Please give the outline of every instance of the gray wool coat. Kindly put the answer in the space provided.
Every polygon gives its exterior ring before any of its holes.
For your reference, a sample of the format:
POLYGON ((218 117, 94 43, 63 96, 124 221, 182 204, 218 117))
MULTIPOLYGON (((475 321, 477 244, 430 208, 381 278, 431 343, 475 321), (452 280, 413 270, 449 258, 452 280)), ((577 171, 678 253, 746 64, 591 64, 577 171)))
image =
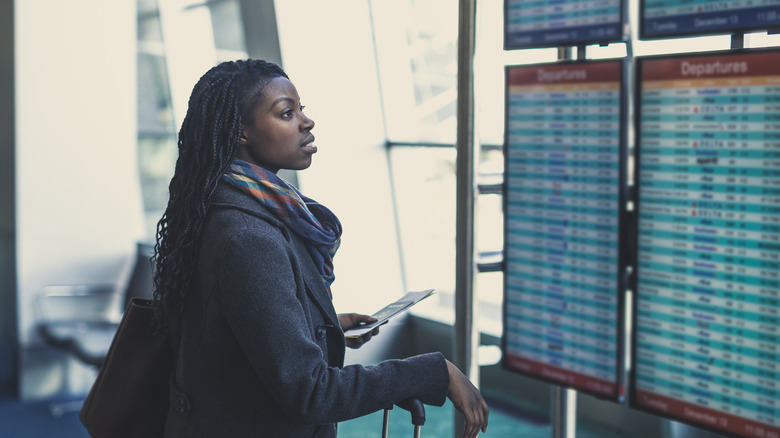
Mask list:
POLYGON ((176 364, 170 387, 170 401, 165 437, 336 437, 336 422, 361 416, 387 407, 414 395, 425 403, 440 406, 445 402, 449 378, 444 357, 436 352, 400 360, 389 360, 374 366, 344 365, 345 339, 327 290, 302 240, 252 197, 223 182, 216 189, 204 226, 194 286, 187 297, 183 314, 170 324, 176 364))

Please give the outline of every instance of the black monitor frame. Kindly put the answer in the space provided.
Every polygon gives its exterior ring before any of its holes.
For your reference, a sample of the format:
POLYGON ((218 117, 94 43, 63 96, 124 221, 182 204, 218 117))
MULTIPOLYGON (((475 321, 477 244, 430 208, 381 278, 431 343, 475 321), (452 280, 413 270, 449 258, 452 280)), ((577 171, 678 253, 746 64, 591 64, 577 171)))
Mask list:
POLYGON ((510 231, 506 225, 508 217, 510 173, 509 168, 509 117, 510 113, 509 86, 510 72, 514 69, 540 69, 550 67, 575 67, 584 65, 613 64, 619 69, 620 87, 619 120, 619 170, 618 209, 615 213, 619 226, 618 234, 617 257, 618 262, 614 268, 616 283, 616 312, 615 331, 617 344, 615 349, 614 368, 616 372, 614 389, 609 395, 581 385, 570 384, 535 373, 523 371, 507 363, 507 329, 508 313, 507 295, 508 281, 504 281, 504 295, 502 317, 504 325, 504 333, 502 337, 502 349, 504 353, 502 360, 502 367, 513 372, 545 381, 552 384, 577 390, 601 399, 617 402, 623 402, 625 388, 625 292, 628 282, 627 268, 631 263, 630 246, 631 220, 625 207, 628 199, 627 173, 628 95, 627 83, 629 62, 625 59, 611 59, 595 61, 568 61, 529 65, 507 66, 505 72, 505 134, 504 150, 505 163, 503 187, 504 227, 504 264, 505 276, 509 275, 508 235, 510 231))
MULTIPOLYGON (((777 54, 780 61, 780 48, 768 49, 744 49, 698 53, 668 54, 639 57, 635 59, 634 84, 634 118, 635 146, 634 150, 636 175, 633 195, 635 210, 634 235, 639 236, 639 221, 642 210, 640 191, 642 184, 640 176, 642 152, 642 73, 644 64, 651 61, 676 59, 693 60, 700 58, 716 58, 727 59, 732 56, 756 54, 777 54)), ((704 422, 698 422, 686 417, 650 407, 650 402, 640 403, 636 385, 638 352, 637 343, 639 334, 637 323, 639 316, 639 302, 638 279, 642 269, 639 265, 635 265, 635 273, 632 277, 629 286, 633 292, 632 303, 631 356, 628 401, 629 406, 634 409, 717 433, 729 437, 756 437, 765 435, 746 435, 721 427, 716 427, 704 422)), ((635 256, 639 258, 639 243, 635 242, 635 256)), ((776 74, 780 79, 780 67, 776 74)))
MULTIPOLYGON (((628 40, 627 0, 613 0, 615 4, 620 6, 620 21, 617 23, 610 23, 607 25, 594 25, 590 27, 596 29, 598 28, 603 29, 608 27, 615 35, 598 36, 596 35, 574 36, 570 34, 562 38, 551 39, 544 41, 517 41, 516 39, 518 34, 510 34, 508 29, 509 13, 509 4, 515 2, 523 0, 504 0, 503 6, 504 34, 504 50, 510 50, 536 48, 579 46, 583 46, 595 44, 604 45, 617 42, 624 42, 628 40)), ((563 28, 550 32, 571 32, 571 31, 585 28, 582 26, 571 28, 563 28)), ((565 2, 556 2, 559 4, 565 4, 565 2)))
MULTIPOLYGON (((639 40, 655 40, 686 37, 741 34, 765 31, 771 33, 775 33, 780 32, 780 7, 776 7, 777 17, 777 21, 773 24, 757 24, 740 25, 739 20, 745 18, 735 9, 735 14, 730 17, 722 16, 727 12, 721 11, 709 15, 713 19, 724 19, 728 21, 727 25, 705 29, 694 29, 674 30, 662 33, 648 34, 646 18, 646 3, 651 0, 640 0, 639 11, 639 40)), ((691 16, 691 21, 698 18, 695 16, 691 16)), ((702 19, 699 15, 698 19, 702 19)))

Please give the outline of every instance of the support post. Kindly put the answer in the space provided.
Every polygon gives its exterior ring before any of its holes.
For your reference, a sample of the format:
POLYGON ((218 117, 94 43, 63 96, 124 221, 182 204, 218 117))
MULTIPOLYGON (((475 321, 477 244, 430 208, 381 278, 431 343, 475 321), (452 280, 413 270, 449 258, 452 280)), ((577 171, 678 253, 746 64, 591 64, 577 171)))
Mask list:
MULTIPOLYGON (((474 175, 474 157, 475 151, 473 66, 475 41, 475 0, 459 0, 458 40, 457 107, 456 214, 456 267, 455 290, 454 364, 479 388, 479 370, 476 356, 479 340, 473 291, 473 283, 475 270, 474 255, 474 198, 475 194, 474 175)), ((461 436, 465 425, 462 415, 456 412, 454 424, 454 436, 461 436)))
POLYGON ((553 386, 552 391, 552 411, 553 415, 552 434, 552 438, 575 438, 576 434, 576 401, 577 395, 576 391, 558 386, 553 386))
POLYGON ((731 36, 731 49, 740 49, 744 48, 745 35, 742 33, 736 33, 731 36))
MULTIPOLYGON (((558 386, 552 386, 551 392, 552 428, 552 438, 574 438, 576 434, 576 399, 577 395, 576 391, 558 386)), ((558 47, 558 60, 568 60, 572 59, 572 47, 558 47)), ((582 60, 585 59, 585 49, 582 45, 578 50, 578 59, 582 60)))

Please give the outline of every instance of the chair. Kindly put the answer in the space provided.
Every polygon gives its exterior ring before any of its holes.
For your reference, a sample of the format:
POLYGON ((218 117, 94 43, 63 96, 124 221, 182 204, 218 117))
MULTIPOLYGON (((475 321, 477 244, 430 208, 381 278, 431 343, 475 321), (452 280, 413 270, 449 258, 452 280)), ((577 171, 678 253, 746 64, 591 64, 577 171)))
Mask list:
MULTIPOLYGON (((99 368, 104 360, 119 324, 123 312, 130 300, 135 297, 151 298, 153 293, 153 270, 150 258, 153 250, 152 244, 139 243, 134 267, 126 288, 122 290, 112 285, 53 285, 42 288, 36 300, 38 313, 37 330, 44 342, 73 356, 86 365, 99 368)), ((51 406, 52 414, 58 417, 67 411, 80 409, 81 402, 74 403, 56 404, 51 406)))

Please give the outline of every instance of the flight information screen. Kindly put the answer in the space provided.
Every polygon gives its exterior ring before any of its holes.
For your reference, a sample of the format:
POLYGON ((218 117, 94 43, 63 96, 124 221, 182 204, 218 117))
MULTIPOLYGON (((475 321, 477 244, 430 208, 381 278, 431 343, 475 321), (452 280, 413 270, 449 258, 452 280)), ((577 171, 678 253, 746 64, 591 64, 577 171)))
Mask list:
POLYGON ((729 53, 639 59, 637 108, 638 146, 638 266, 634 309, 633 378, 632 405, 673 419, 740 436, 760 438, 780 437, 780 211, 780 51, 738 51, 729 53))
POLYGON ((780 28, 780 0, 642 0, 640 8, 640 38, 644 39, 661 38, 677 36, 717 34, 776 29, 780 28))
POLYGON ((507 67, 507 111, 505 157, 505 275, 503 365, 508 369, 609 399, 622 398, 622 298, 623 247, 622 206, 625 201, 622 189, 625 184, 625 114, 624 65, 622 61, 601 61, 507 67))
POLYGON ((625 40, 624 11, 624 0, 504 0, 505 49, 516 49, 521 48, 563 46, 590 43, 605 43, 625 40))

